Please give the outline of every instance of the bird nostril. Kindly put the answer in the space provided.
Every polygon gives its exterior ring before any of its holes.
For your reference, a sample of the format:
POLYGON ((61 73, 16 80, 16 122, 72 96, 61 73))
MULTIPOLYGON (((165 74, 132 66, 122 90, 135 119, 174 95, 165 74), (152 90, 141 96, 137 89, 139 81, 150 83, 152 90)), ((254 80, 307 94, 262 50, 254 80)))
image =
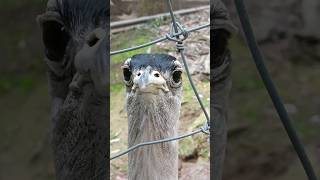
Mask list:
POLYGON ((95 45, 99 40, 99 38, 95 36, 91 37, 91 38, 87 40, 87 44, 91 47, 95 45))
POLYGON ((160 77, 160 74, 159 73, 155 73, 154 76, 156 77, 160 77))

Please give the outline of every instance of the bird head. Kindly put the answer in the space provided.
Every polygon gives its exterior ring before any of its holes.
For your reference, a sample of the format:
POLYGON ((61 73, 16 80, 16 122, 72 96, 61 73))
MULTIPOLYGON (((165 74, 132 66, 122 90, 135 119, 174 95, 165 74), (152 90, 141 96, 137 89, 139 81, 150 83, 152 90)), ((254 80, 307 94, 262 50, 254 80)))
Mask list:
POLYGON ((181 96, 182 82, 182 73, 183 71, 181 63, 174 57, 169 55, 163 54, 140 54, 132 57, 125 61, 124 65, 122 66, 124 81, 127 87, 127 94, 133 96, 159 96, 163 95, 170 96, 181 96))

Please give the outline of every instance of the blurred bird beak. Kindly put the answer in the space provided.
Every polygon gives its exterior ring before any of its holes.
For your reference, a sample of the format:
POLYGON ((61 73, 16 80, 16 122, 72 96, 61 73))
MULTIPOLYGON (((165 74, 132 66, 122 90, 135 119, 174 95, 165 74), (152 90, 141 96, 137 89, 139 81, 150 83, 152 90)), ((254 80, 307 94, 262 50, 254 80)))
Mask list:
POLYGON ((141 70, 135 75, 134 80, 133 79, 134 84, 132 88, 134 90, 138 88, 139 92, 146 93, 152 93, 154 94, 159 92, 159 89, 161 89, 165 92, 168 92, 169 90, 166 83, 165 79, 162 76, 158 71, 154 70, 149 66, 146 69, 142 70, 141 70))

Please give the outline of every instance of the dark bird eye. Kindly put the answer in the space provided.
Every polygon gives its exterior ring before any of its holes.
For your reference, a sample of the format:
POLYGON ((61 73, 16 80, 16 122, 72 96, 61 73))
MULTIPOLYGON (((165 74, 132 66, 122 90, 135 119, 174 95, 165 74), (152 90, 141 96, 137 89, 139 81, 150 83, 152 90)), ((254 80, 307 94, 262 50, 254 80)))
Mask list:
POLYGON ((174 71, 172 75, 172 78, 175 83, 179 83, 181 81, 181 77, 182 71, 174 71))
POLYGON ((129 68, 123 68, 123 72, 124 80, 126 81, 130 81, 132 73, 131 72, 129 68))

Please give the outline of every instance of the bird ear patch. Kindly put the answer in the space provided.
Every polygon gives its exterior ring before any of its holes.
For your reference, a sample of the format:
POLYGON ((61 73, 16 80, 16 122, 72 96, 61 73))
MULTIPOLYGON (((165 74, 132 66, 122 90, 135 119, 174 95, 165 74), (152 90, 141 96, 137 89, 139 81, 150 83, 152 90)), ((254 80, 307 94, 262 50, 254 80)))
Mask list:
POLYGON ((180 83, 182 78, 181 74, 182 76, 182 70, 178 69, 176 70, 172 73, 172 78, 175 83, 180 83))
POLYGON ((132 73, 131 72, 129 68, 123 68, 123 72, 124 80, 126 81, 130 81, 132 73))
POLYGON ((69 34, 64 27, 64 23, 60 20, 60 16, 56 13, 52 12, 48 12, 44 14, 37 17, 37 20, 41 27, 42 33, 42 39, 45 46, 46 54, 47 58, 53 61, 58 61, 62 60, 63 56, 64 56, 67 45, 70 39, 70 35, 69 34))
POLYGON ((123 66, 121 66, 121 68, 123 71, 124 80, 126 81, 130 81, 131 79, 132 72, 131 72, 130 68, 130 64, 131 58, 130 58, 126 60, 123 66))
POLYGON ((174 87, 179 87, 181 85, 182 79, 183 67, 181 63, 177 60, 174 61, 174 66, 175 66, 171 76, 173 82, 172 82, 174 87))

